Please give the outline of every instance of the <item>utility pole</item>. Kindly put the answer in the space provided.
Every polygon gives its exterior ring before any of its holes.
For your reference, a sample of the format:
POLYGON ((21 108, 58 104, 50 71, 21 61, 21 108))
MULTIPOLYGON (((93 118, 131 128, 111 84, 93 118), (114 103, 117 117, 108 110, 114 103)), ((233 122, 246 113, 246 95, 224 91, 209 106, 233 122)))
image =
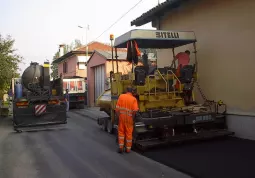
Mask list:
MULTIPOLYGON (((85 29, 86 29, 86 55, 88 59, 88 43, 87 36, 88 38, 87 34, 89 29, 89 25, 87 25, 85 29)), ((77 27, 84 29, 84 27, 80 26, 77 27)))
POLYGON ((88 45, 87 34, 89 29, 89 25, 87 25, 86 30, 86 54, 88 60, 88 45))
POLYGON ((112 71, 114 74, 114 58, 113 49, 113 45, 114 35, 112 34, 110 34, 111 47, 112 51, 112 71))

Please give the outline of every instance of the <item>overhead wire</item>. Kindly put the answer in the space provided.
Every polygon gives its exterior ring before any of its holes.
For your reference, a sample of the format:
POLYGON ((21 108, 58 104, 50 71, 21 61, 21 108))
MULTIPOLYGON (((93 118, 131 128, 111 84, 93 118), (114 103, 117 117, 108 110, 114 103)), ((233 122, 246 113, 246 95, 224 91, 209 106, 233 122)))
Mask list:
POLYGON ((95 41, 99 38, 106 32, 111 28, 117 23, 124 17, 132 10, 144 0, 139 0, 138 2, 125 13, 118 19, 110 26, 105 30, 96 38, 92 41, 95 41))
MULTIPOLYGON (((91 41, 87 43, 87 45, 92 42, 97 40, 99 38, 111 28, 123 18, 131 11, 143 1, 144 0, 140 0, 133 6, 125 13, 112 24, 98 36, 98 37, 91 41)), ((106 50, 102 50, 106 52, 108 51, 106 50)))

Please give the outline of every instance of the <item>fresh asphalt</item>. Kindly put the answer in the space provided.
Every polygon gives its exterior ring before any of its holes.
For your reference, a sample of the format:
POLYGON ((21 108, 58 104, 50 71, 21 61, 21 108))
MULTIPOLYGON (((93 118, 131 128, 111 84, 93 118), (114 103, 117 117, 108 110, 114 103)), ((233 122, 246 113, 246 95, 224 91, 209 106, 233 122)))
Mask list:
MULTIPOLYGON (((149 150, 143 153, 139 152, 139 154, 168 166, 195 178, 254 178, 255 176, 254 168, 255 152, 255 141, 248 140, 229 137, 229 138, 210 140, 204 142, 200 142, 178 145, 172 145, 169 147, 155 149, 149 150)), ((73 111, 94 120, 98 117, 105 117, 104 113, 99 112, 95 110, 90 109, 86 109, 83 111, 73 111)))
POLYGON ((35 132, 27 132, 17 133, 13 131, 10 118, 0 118, 0 178, 132 178, 186 178, 190 177, 169 167, 133 152, 129 154, 125 154, 121 155, 116 152, 117 147, 113 136, 102 131, 100 129, 95 121, 86 117, 76 113, 71 110, 69 113, 68 123, 64 128, 48 130, 43 130, 35 132))

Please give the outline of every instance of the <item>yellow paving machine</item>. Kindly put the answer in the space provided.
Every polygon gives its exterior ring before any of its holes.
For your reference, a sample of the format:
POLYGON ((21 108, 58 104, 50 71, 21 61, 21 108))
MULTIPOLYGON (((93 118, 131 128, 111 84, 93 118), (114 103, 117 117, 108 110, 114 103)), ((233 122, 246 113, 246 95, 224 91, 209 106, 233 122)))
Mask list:
MULTIPOLYGON (((114 133, 114 130, 117 129, 118 121, 115 114, 115 106, 118 99, 119 95, 125 92, 127 86, 130 85, 134 88, 139 107, 139 111, 136 115, 133 136, 133 145, 139 148, 143 149, 166 144, 193 140, 208 139, 226 136, 235 134, 227 129, 225 113, 226 113, 226 105, 221 101, 217 102, 211 101, 206 101, 207 105, 196 104, 194 93, 194 86, 199 86, 197 78, 197 71, 198 67, 196 45, 196 41, 195 32, 185 31, 139 30, 132 30, 115 39, 112 52, 115 51, 115 58, 118 59, 117 48, 126 48, 129 43, 135 42, 139 49, 153 49, 157 50, 159 49, 172 50, 175 57, 175 49, 182 46, 193 44, 194 50, 195 61, 193 65, 187 65, 183 67, 177 68, 174 62, 160 68, 159 65, 154 66, 148 64, 148 60, 143 60, 143 65, 135 65, 135 62, 132 62, 132 70, 127 74, 123 74, 118 71, 118 62, 117 69, 112 69, 110 80, 110 89, 105 91, 97 100, 97 104, 101 110, 106 112, 110 118, 101 118, 97 120, 102 129, 110 133, 114 133)), ((132 57, 132 52, 136 48, 132 45, 130 49, 132 57)), ((158 64, 163 59, 157 59, 156 64, 158 64)))

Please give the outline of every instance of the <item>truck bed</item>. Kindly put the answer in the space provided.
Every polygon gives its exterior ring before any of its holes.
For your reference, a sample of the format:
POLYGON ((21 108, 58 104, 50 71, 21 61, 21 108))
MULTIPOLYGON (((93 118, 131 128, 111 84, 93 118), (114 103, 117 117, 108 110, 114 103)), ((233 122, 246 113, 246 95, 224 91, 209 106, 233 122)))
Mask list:
POLYGON ((66 124, 67 122, 66 109, 66 105, 64 104, 60 105, 47 105, 46 108, 46 112, 38 116, 35 115, 35 105, 30 105, 29 107, 25 108, 18 108, 18 107, 14 105, 13 108, 13 119, 14 129, 24 127, 29 127, 46 125, 61 124, 66 124))

